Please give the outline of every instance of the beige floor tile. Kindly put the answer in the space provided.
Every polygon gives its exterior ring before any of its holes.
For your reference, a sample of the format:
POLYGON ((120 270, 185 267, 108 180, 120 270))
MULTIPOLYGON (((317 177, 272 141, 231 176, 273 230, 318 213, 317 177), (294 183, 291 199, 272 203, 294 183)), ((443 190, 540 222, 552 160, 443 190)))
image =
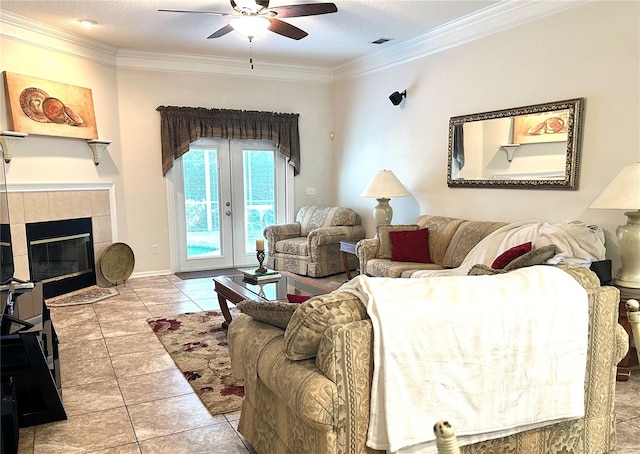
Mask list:
POLYGON ((218 300, 217 297, 212 299, 195 300, 194 302, 204 311, 220 310, 220 305, 218 300))
POLYGON ((138 443, 132 443, 124 445, 91 452, 86 454, 140 454, 140 449, 138 443))
POLYGON ((104 411, 69 417, 66 421, 61 421, 44 425, 36 426, 34 454, 80 454, 132 443, 136 441, 128 414, 125 408, 121 407, 104 411))
POLYGON ((224 415, 228 422, 229 421, 230 422, 239 420, 241 411, 239 410, 234 412, 228 413, 224 415))
POLYGON ((19 439, 18 454, 34 454, 35 427, 35 426, 28 427, 19 429, 19 439))
POLYGON ((193 388, 189 384, 179 369, 175 368, 169 370, 134 376, 129 376, 119 379, 120 388, 126 404, 130 405, 174 397, 194 392, 193 388))
POLYGON ((249 454, 248 450, 232 428, 226 423, 210 426, 169 435, 144 441, 140 443, 142 454, 209 454, 213 453, 238 454, 249 454))
POLYGON ((151 313, 153 317, 160 317, 169 316, 191 312, 200 312, 201 308, 192 301, 185 301, 183 302, 171 303, 152 305, 148 306, 148 309, 151 313))
POLYGON ((105 340, 108 352, 111 356, 140 352, 147 352, 155 350, 164 350, 164 347, 154 333, 150 331, 145 333, 141 333, 122 336, 110 337, 105 338, 105 340))
POLYGON ((195 289, 183 289, 182 291, 191 299, 195 301, 200 300, 206 299, 210 299, 216 297, 216 293, 211 285, 209 288, 195 289))
POLYGON ((153 355, 149 355, 148 352, 140 352, 114 356, 110 358, 117 378, 123 378, 152 373, 177 368, 170 355, 165 351, 155 350, 153 355))
POLYGON ((131 306, 125 307, 118 307, 117 309, 109 308, 97 310, 97 319, 101 325, 120 322, 122 320, 145 320, 151 317, 151 314, 144 305, 135 307, 131 306))
POLYGON ((205 427, 218 423, 227 422, 222 415, 212 416, 207 410, 195 394, 186 394, 186 395, 150 402, 128 406, 129 413, 132 421, 135 433, 139 441, 155 438, 193 429, 205 427))
POLYGON ((158 305, 171 303, 186 302, 190 302, 191 300, 188 296, 181 292, 177 293, 172 291, 171 293, 155 294, 145 297, 143 301, 146 307, 149 308, 154 305, 158 305))
POLYGON ((90 360, 96 358, 108 356, 107 348, 104 340, 101 336, 99 339, 91 339, 83 340, 83 342, 67 342, 59 344, 59 352, 61 360, 68 361, 90 360))
POLYGON ((101 324, 101 327, 104 337, 110 337, 152 332, 149 325, 145 319, 123 319, 116 321, 108 322, 101 324))
POLYGON ((103 357, 90 360, 78 361, 74 361, 60 360, 61 379, 63 391, 63 401, 64 399, 64 388, 111 380, 115 378, 115 374, 109 357, 103 357))
POLYGON ((93 318, 86 320, 70 320, 63 323, 58 323, 53 320, 53 324, 60 340, 60 344, 69 342, 93 340, 102 338, 103 334, 94 312, 93 318))
POLYGON ((124 407, 124 400, 117 381, 114 379, 101 382, 64 388, 63 393, 63 403, 67 416, 71 416, 80 415, 86 413, 101 411, 113 408, 124 407))

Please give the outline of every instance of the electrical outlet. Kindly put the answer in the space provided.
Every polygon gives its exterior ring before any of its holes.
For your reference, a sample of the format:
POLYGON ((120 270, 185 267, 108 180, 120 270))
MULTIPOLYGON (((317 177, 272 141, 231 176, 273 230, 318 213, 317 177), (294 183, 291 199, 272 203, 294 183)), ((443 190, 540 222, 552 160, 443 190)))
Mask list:
POLYGON ((158 254, 158 246, 154 244, 153 246, 152 244, 152 254, 158 254))
POLYGON ((316 188, 314 187, 307 187, 306 190, 306 195, 316 195, 316 188))

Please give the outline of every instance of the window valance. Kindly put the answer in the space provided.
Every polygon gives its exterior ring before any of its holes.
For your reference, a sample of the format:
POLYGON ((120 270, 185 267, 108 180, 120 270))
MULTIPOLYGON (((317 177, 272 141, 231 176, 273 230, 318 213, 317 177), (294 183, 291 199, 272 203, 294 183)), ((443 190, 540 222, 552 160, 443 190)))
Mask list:
POLYGON ((203 108, 167 106, 159 106, 156 110, 160 112, 161 120, 161 143, 163 176, 173 165, 173 161, 187 152, 191 143, 200 138, 249 139, 274 141, 279 146, 279 152, 288 158, 288 162, 294 167, 294 176, 300 172, 300 146, 298 126, 299 114, 203 108))

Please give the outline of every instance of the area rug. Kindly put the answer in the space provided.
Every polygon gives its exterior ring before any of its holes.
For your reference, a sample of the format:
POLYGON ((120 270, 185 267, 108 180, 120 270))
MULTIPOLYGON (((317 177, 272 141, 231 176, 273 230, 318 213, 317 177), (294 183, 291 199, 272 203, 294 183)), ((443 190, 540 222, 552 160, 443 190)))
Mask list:
POLYGON ((114 287, 109 287, 105 288, 96 285, 51 298, 45 300, 47 307, 57 307, 78 305, 94 303, 114 296, 119 294, 119 291, 114 287))
POLYGON ((155 318, 148 321, 154 332, 203 403, 212 415, 227 413, 239 410, 244 396, 244 389, 242 382, 234 383, 231 374, 231 367, 226 332, 221 326, 224 319, 220 311, 208 311, 196 313, 189 313, 163 318, 155 318))
POLYGON ((228 269, 204 270, 200 271, 182 272, 178 272, 174 274, 182 280, 199 279, 219 276, 226 275, 239 274, 238 268, 226 268, 228 269))

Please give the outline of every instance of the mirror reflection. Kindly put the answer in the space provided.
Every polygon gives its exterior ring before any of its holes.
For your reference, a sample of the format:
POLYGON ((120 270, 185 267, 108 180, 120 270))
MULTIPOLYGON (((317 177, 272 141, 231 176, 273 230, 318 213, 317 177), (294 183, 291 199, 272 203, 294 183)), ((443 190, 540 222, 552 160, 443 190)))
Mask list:
POLYGON ((450 118, 448 170, 448 183, 450 187, 461 186, 577 189, 577 182, 583 103, 583 98, 562 101, 450 118))

